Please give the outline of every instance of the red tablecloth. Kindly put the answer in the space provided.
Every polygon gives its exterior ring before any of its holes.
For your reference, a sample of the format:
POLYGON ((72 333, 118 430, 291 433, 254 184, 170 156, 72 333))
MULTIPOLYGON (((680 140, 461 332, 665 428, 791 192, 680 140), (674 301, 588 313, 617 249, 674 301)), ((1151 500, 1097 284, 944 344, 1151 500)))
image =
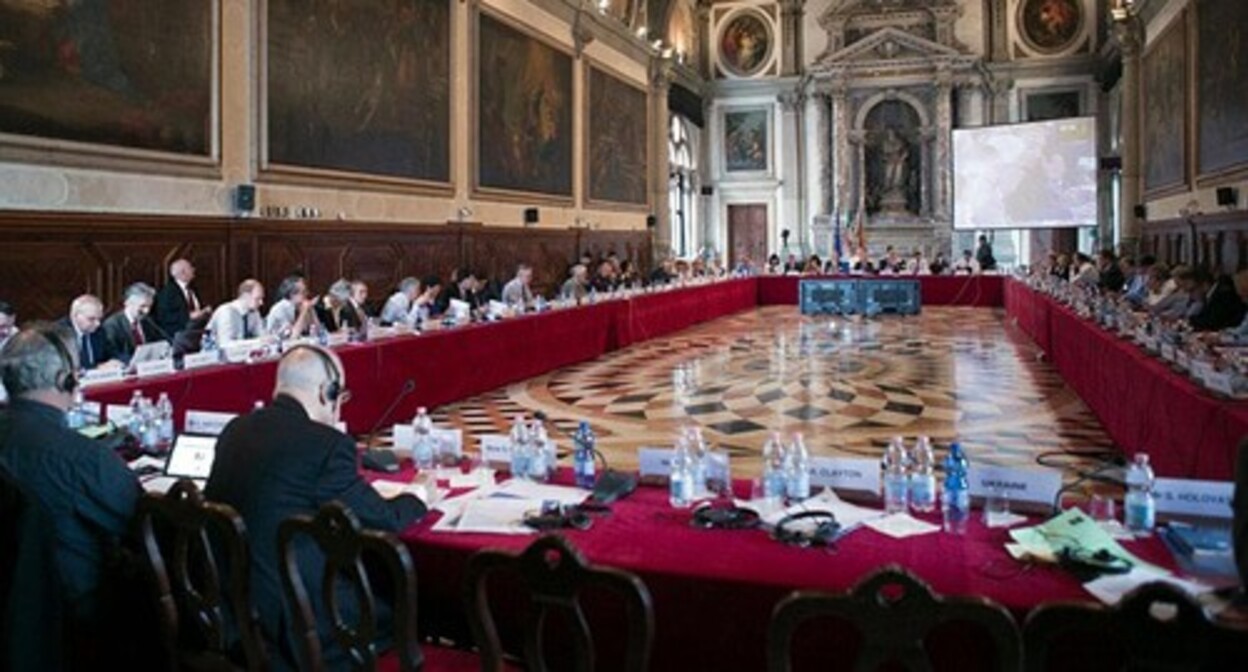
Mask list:
MULTIPOLYGON (((947 306, 1000 307, 1003 303, 1003 276, 991 275, 974 276, 917 276, 921 289, 922 305, 947 306)), ((798 301, 798 286, 803 277, 795 276, 759 276, 758 281, 758 305, 796 305, 798 301)), ((814 276, 819 277, 856 279, 865 276, 814 276)), ((895 277, 912 279, 916 276, 878 276, 885 279, 895 277)))
MULTIPOLYGON (((403 336, 336 348, 346 370, 352 401, 344 407, 343 418, 352 433, 367 433, 410 378, 416 383, 416 390, 400 404, 390 420, 410 418, 417 406, 433 407, 469 397, 575 363, 591 360, 621 347, 673 332, 755 306, 757 288, 752 278, 641 295, 637 297, 458 328, 434 330, 418 336, 403 336)), ((88 399, 108 404, 126 404, 136 388, 152 398, 167 392, 176 409, 175 423, 180 430, 186 409, 241 413, 250 410, 256 402, 271 399, 276 365, 271 361, 247 365, 227 365, 138 381, 134 380, 89 388, 88 399)))
MULTIPOLYGON (((1024 567, 1005 552, 1006 530, 982 527, 977 514, 964 538, 940 532, 899 541, 864 528, 841 539, 835 552, 783 546, 761 530, 732 531, 695 529, 688 524, 690 513, 670 508, 663 488, 645 487, 615 505, 611 516, 596 519, 592 529, 564 533, 591 562, 622 568, 639 575, 653 595, 656 618, 656 643, 653 670, 764 670, 765 635, 774 604, 795 589, 843 591, 874 570, 891 563, 901 564, 944 595, 982 595, 1003 604, 1020 621, 1040 602, 1065 599, 1091 600, 1072 576, 1053 566, 1024 567)), ((462 610, 460 586, 467 557, 485 547, 518 551, 532 542, 533 537, 430 532, 437 513, 400 535, 413 551, 420 578, 422 613, 450 615, 462 610)), ((1172 560, 1157 538, 1127 543, 1128 548, 1148 561, 1172 568, 1172 560)))
POLYGON ((1248 435, 1248 402, 1235 402, 1216 398, 1185 376, 1169 368, 1163 361, 1151 356, 1131 342, 1122 339, 1081 318, 1067 308, 1018 281, 1010 280, 1006 292, 1007 315, 1018 318, 1019 327, 1036 341, 1065 380, 1096 415, 1116 444, 1129 455, 1145 451, 1158 475, 1168 477, 1231 480, 1233 473, 1237 441, 1248 435))

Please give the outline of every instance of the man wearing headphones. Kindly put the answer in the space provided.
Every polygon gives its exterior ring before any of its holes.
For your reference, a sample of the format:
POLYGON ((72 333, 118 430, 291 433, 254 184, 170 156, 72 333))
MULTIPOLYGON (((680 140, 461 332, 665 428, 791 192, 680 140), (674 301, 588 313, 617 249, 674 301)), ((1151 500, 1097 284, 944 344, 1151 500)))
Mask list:
POLYGON ((0 415, 0 466, 46 509, 53 528, 55 557, 65 604, 77 624, 90 629, 100 611, 103 561, 127 532, 141 492, 137 478, 114 452, 65 427, 65 413, 73 403, 77 366, 75 341, 67 331, 47 323, 31 325, 8 340, 0 352, 0 376, 11 397, 10 407, 0 415))
MULTIPOLYGON (((355 441, 334 428, 339 419, 341 405, 349 399, 343 367, 335 353, 317 346, 299 345, 288 350, 279 363, 273 403, 232 421, 222 432, 217 445, 216 456, 205 490, 206 498, 231 505, 242 515, 247 527, 252 558, 251 598, 259 614, 262 630, 268 641, 276 643, 286 665, 294 664, 293 620, 283 607, 284 597, 279 573, 278 530, 280 523, 293 515, 314 515, 322 504, 337 500, 349 507, 366 527, 397 533, 420 518, 426 510, 422 502, 409 494, 386 501, 359 475, 355 441)), ((320 586, 324 560, 309 546, 299 549, 300 568, 309 586, 320 586)), ((331 634, 319 588, 309 590, 319 619, 322 638, 328 643, 331 634)), ((325 651, 340 650, 335 646, 327 646, 325 651)), ((343 604, 354 604, 349 595, 343 604)), ((344 581, 339 586, 349 591, 344 581)))

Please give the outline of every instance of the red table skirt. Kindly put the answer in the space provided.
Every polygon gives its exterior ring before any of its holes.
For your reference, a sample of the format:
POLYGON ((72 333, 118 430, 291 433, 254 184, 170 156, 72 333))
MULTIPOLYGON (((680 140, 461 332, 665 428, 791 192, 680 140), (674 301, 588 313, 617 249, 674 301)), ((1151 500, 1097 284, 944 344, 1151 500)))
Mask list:
MULTIPOLYGON (((592 530, 563 532, 589 561, 637 573, 652 594, 656 618, 654 670, 763 670, 767 627, 775 604, 795 589, 843 591, 883 565, 900 564, 944 595, 984 596, 1005 606, 1020 623, 1033 607, 1049 600, 1091 600, 1072 576, 1054 566, 1028 567, 1012 559, 1003 548, 1008 538, 1006 530, 985 528, 975 515, 965 536, 937 533, 898 541, 863 527, 840 540, 835 551, 790 547, 774 541, 762 530, 702 530, 689 526, 690 512, 670 508, 664 488, 642 487, 630 497, 614 504, 611 516, 596 518, 592 530)), ((413 553, 421 580, 421 613, 451 615, 462 612, 461 583, 467 559, 480 548, 500 548, 519 552, 536 537, 441 533, 429 531, 438 513, 400 534, 413 553)), ((1148 561, 1172 568, 1173 564, 1161 541, 1154 538, 1126 544, 1129 549, 1148 561)), ((739 495, 746 495, 746 484, 738 483, 739 495)), ((939 525, 938 514, 927 519, 939 525)))
MULTIPOLYGON (((352 433, 367 433, 410 378, 417 389, 401 403, 389 421, 411 417, 418 406, 434 407, 482 393, 576 363, 591 360, 628 345, 677 331, 755 306, 758 287, 754 279, 741 279, 638 296, 633 298, 452 329, 430 331, 419 336, 405 336, 336 348, 346 371, 346 387, 352 391, 352 401, 344 407, 343 417, 352 433)), ((134 380, 88 388, 88 399, 108 404, 126 404, 136 388, 152 398, 167 392, 176 409, 175 423, 180 430, 186 409, 241 413, 272 397, 276 363, 271 361, 247 365, 227 365, 138 381, 134 380)))
POLYGON ((1113 440, 1126 454, 1148 453, 1156 474, 1165 477, 1232 480, 1237 442, 1248 435, 1248 402, 1237 402, 1216 398, 1185 376, 1169 368, 1163 361, 1151 356, 1131 342, 1122 339, 1084 319, 1048 297, 1015 280, 1008 281, 1005 294, 1007 315, 1017 319, 1018 325, 1046 353, 1063 378, 1097 416, 1113 440))
MULTIPOLYGON (((976 276, 917 276, 920 283, 922 305, 950 306, 999 307, 1003 305, 1003 295, 1004 277, 996 275, 980 275, 976 276)), ((798 305, 798 286, 803 277, 797 276, 759 276, 758 281, 758 305, 798 305)), ((809 276, 816 278, 844 277, 851 279, 865 276, 809 276)), ((915 279, 916 276, 879 276, 883 278, 900 278, 915 279)))

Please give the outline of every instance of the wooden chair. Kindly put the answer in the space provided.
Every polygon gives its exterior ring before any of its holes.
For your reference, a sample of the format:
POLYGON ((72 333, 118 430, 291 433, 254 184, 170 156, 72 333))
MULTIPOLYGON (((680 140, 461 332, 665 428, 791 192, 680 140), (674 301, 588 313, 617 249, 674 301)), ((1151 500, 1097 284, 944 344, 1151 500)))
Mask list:
POLYGON ((788 672, 791 668, 793 634, 802 624, 811 619, 829 617, 853 624, 863 636, 863 647, 854 665, 855 670, 874 670, 891 662, 911 670, 928 670, 932 667, 924 642, 926 636, 935 628, 953 622, 969 623, 985 632, 995 649, 996 661, 995 670, 1018 670, 1021 663, 1019 631, 1010 614, 1000 605, 983 598, 943 598, 934 594, 924 582, 898 566, 887 566, 865 578, 846 594, 838 595, 797 590, 780 602, 774 610, 768 635, 767 654, 769 672, 788 672))
POLYGON ((187 669, 206 670, 265 669, 267 660, 254 609, 249 604, 249 558, 244 521, 230 506, 205 501, 192 480, 181 479, 163 496, 148 493, 138 502, 137 519, 144 554, 151 574, 162 638, 172 670, 187 669), (225 573, 218 564, 225 561, 225 573))
POLYGON ((324 572, 319 588, 335 644, 343 649, 353 670, 398 669, 408 671, 426 668, 433 670, 478 670, 480 662, 476 655, 443 647, 429 646, 422 648, 418 642, 416 604, 417 588, 414 564, 408 549, 391 534, 362 529, 356 516, 341 503, 332 502, 323 506, 315 517, 295 516, 279 525, 280 570, 284 589, 296 632, 300 669, 319 671, 326 669, 327 665, 318 628, 318 617, 301 571, 296 547, 299 539, 306 537, 314 543, 325 559, 324 572), (384 633, 380 632, 377 602, 365 564, 366 559, 380 561, 394 590, 394 648, 388 652, 381 651, 377 641, 384 633), (343 604, 338 581, 346 581, 355 597, 354 604, 343 604))
POLYGON ((65 615, 62 605, 63 596, 55 560, 54 531, 50 517, 41 505, 7 470, 0 468, 0 670, 61 669, 67 657, 61 652, 67 643, 63 626, 65 615))
MULTIPOLYGON (((1200 604, 1178 589, 1166 583, 1156 582, 1141 586, 1127 595, 1114 608, 1092 603, 1052 603, 1039 606, 1029 614, 1023 629, 1026 670, 1048 670, 1054 667, 1053 655, 1062 647, 1063 638, 1075 637, 1102 652, 1115 647, 1122 660, 1113 662, 1121 669, 1137 669, 1182 671, 1248 669, 1248 633, 1217 625, 1208 618, 1200 604)), ((1106 661, 1090 661, 1082 668, 1068 659, 1060 664, 1061 669, 1093 669, 1106 661)))
POLYGON ((519 555, 493 550, 480 551, 469 560, 464 583, 465 605, 473 635, 481 653, 483 672, 497 672, 506 668, 503 647, 491 612, 487 581, 497 571, 509 571, 518 574, 529 595, 522 636, 524 668, 544 672, 553 668, 543 645, 544 628, 549 616, 564 616, 571 630, 571 669, 581 672, 595 670, 595 646, 581 598, 582 590, 596 586, 607 588, 624 600, 627 627, 624 669, 635 672, 647 669, 654 636, 653 605, 648 589, 635 575, 617 569, 591 566, 569 542, 560 535, 542 536, 519 555))

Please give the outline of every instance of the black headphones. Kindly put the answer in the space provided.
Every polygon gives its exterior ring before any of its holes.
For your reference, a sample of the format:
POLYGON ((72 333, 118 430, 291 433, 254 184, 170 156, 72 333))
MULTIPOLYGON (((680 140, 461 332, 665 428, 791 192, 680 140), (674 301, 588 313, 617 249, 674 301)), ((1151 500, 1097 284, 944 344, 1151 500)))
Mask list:
POLYGON ((690 521, 691 526, 702 529, 750 529, 758 526, 760 522, 760 515, 755 510, 734 506, 716 506, 710 503, 704 503, 693 510, 692 517, 690 521))
POLYGON ((283 358, 301 349, 305 349, 314 352, 321 361, 325 369, 328 380, 323 389, 323 395, 328 403, 336 403, 342 394, 341 374, 337 365, 329 353, 319 346, 303 343, 286 350, 283 358))
POLYGON ((578 505, 561 505, 557 502, 544 502, 541 510, 525 512, 522 523, 529 528, 542 531, 565 529, 589 530, 592 526, 593 520, 588 511, 584 510, 578 505))
POLYGON ((804 547, 820 546, 825 547, 833 547, 840 534, 842 527, 831 512, 815 510, 794 513, 786 516, 776 523, 772 531, 772 538, 783 543, 804 547), (813 530, 795 529, 795 523, 807 520, 815 520, 819 521, 813 530))
POLYGON ((73 394, 79 384, 73 359, 64 342, 56 332, 44 329, 37 330, 55 349, 61 362, 61 369, 57 372, 55 385, 57 390, 68 394, 73 394))

